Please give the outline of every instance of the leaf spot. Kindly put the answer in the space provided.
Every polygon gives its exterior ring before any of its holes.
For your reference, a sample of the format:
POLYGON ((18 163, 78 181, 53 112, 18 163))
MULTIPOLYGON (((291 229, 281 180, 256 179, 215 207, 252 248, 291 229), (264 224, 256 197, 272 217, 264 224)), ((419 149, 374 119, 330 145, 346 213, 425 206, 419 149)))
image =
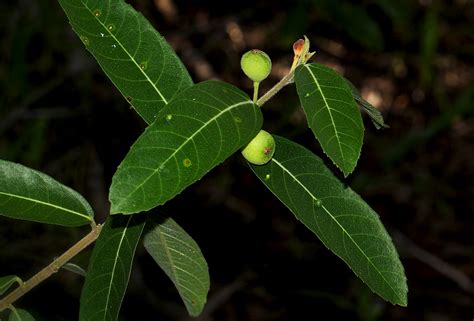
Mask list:
POLYGON ((271 175, 270 174, 266 174, 265 176, 265 180, 268 181, 271 177, 271 175))
POLYGON ((234 117, 235 124, 236 123, 241 123, 242 121, 243 120, 239 117, 234 117))
POLYGON ((313 202, 314 206, 319 207, 323 206, 322 205, 322 201, 319 199, 314 199, 313 202))
POLYGON ((183 160, 183 165, 186 167, 190 167, 192 164, 191 160, 187 158, 183 160))
POLYGON ((146 70, 148 67, 148 63, 149 62, 145 61, 141 63, 140 62, 140 67, 142 70, 146 70))
POLYGON ((167 121, 171 121, 173 117, 173 115, 172 114, 168 114, 167 116, 166 114, 166 119, 167 121))
POLYGON ((95 17, 100 17, 101 15, 101 10, 99 9, 95 9, 93 13, 95 17))
POLYGON ((305 96, 305 97, 309 97, 310 95, 310 93, 306 93, 305 96))
POLYGON ((84 36, 80 36, 80 40, 83 42, 85 46, 88 46, 90 43, 90 41, 88 37, 84 36))
POLYGON ((115 25, 113 24, 109 24, 107 27, 107 29, 111 32, 115 30, 115 25))

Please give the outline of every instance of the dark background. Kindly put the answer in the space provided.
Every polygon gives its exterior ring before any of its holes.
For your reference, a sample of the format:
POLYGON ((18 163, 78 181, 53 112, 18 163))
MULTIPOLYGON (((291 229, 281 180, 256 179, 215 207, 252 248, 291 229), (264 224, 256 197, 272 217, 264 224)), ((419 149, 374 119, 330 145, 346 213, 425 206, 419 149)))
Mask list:
MULTIPOLYGON (((346 180, 379 214, 397 246, 408 277, 409 308, 393 306, 373 295, 342 261, 333 255, 271 195, 249 170, 238 153, 163 207, 163 211, 175 218, 198 242, 210 266, 211 286, 208 304, 200 320, 306 320, 311 319, 380 320, 471 320, 474 316, 474 200, 474 84, 474 1, 384 0, 350 1, 311 0, 285 1, 205 1, 142 0, 131 3, 148 18, 177 51, 196 82, 216 77, 251 92, 251 83, 241 72, 239 64, 241 53, 253 48, 265 50, 273 59, 273 73, 262 85, 262 93, 286 73, 292 61, 291 44, 306 33, 316 54, 312 60, 335 68, 360 88, 362 95, 383 112, 390 129, 377 131, 365 116, 365 144, 356 171, 346 180)), ((144 123, 128 106, 71 29, 58 3, 54 1, 1 1, 0 94, 0 158, 17 162, 45 172, 82 193, 91 202, 100 222, 106 218, 108 187, 116 167, 144 128, 144 123)), ((26 279, 64 251, 87 232, 87 228, 71 229, 0 218, 0 275, 16 274, 26 279)), ((139 245, 130 284, 121 313, 121 320, 189 320, 174 286, 139 245)), ((40 321, 76 320, 83 278, 63 270, 17 302, 18 307, 29 309, 40 321)), ((321 149, 308 129, 293 86, 289 86, 263 108, 266 129, 300 142, 323 157, 321 149)), ((91 251, 87 251, 73 260, 85 267, 91 251)))

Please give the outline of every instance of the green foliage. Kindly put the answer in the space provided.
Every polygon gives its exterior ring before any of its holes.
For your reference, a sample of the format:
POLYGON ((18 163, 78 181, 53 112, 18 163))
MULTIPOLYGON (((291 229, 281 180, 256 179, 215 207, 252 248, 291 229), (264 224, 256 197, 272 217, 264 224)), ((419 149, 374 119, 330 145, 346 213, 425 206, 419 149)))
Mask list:
POLYGON ((364 128, 359 110, 345 79, 333 70, 323 65, 311 63, 301 66, 296 70, 295 81, 299 98, 307 116, 309 126, 321 144, 324 151, 341 170, 346 177, 354 170, 362 147, 364 128))
POLYGON ((66 270, 81 276, 84 277, 86 277, 87 273, 82 267, 76 264, 70 263, 66 263, 66 264, 62 266, 62 269, 66 270))
POLYGON ((195 241, 171 218, 159 217, 148 223, 147 232, 144 238, 144 246, 148 252, 173 282, 178 290, 181 297, 188 311, 191 316, 198 316, 201 312, 207 299, 210 283, 208 267, 199 247, 195 241))
POLYGON ((152 123, 162 108, 181 90, 192 85, 192 81, 186 69, 166 41, 143 16, 123 1, 112 0, 88 1, 66 0, 58 0, 66 13, 73 28, 87 48, 93 55, 104 71, 118 89, 148 124, 152 123))
POLYGON ((84 286, 81 295, 79 321, 95 321, 116 320, 119 312, 128 283, 134 255, 135 251, 145 224, 145 217, 142 215, 134 216, 112 216, 108 218, 102 230, 94 248, 90 261, 90 264, 84 286))
POLYGON ((0 160, 0 215, 18 219, 67 226, 79 226, 93 222, 93 212, 90 206, 82 196, 73 190, 61 184, 49 176, 45 174, 18 164, 2 160, 0 160))
MULTIPOLYGON (((187 71, 168 44, 143 16, 122 0, 59 0, 77 34, 121 93, 149 125, 135 142, 115 173, 110 190, 111 214, 133 214, 149 210, 170 200, 255 138, 257 143, 264 143, 265 165, 250 165, 254 172, 271 191, 332 251, 346 262, 373 291, 392 303, 406 306, 407 290, 405 274, 393 244, 377 215, 358 195, 337 179, 318 157, 299 145, 280 137, 274 142, 270 134, 257 136, 264 122, 260 106, 294 79, 299 97, 310 127, 327 155, 346 176, 353 172, 361 152, 364 130, 358 104, 368 113, 377 128, 386 127, 380 112, 363 99, 355 87, 332 69, 319 64, 305 64, 311 56, 308 37, 298 42, 304 49, 296 48, 294 62, 290 72, 263 97, 257 100, 258 86, 254 83, 254 102, 240 89, 220 81, 207 81, 194 85, 187 71)), ((92 210, 83 197, 44 174, 20 165, 0 160, 0 214, 14 218, 68 226, 91 224, 94 230, 70 250, 80 248, 81 242, 90 244, 101 230, 93 251, 80 301, 80 321, 116 321, 128 283, 134 255, 147 219, 150 225, 144 238, 144 247, 175 285, 190 315, 197 316, 202 312, 210 286, 208 266, 197 244, 173 219, 151 214, 109 216, 104 226, 95 226, 92 210)), ((352 36, 366 45, 382 48, 383 43, 376 25, 361 9, 343 1, 340 6, 330 5, 335 16, 346 22, 352 36)), ((270 59, 265 55, 264 63, 255 70, 255 56, 243 62, 243 66, 260 80, 270 71, 270 59)), ((0 277, 0 294, 5 293, 14 282, 22 282, 17 276, 0 277)), ((9 320, 34 320, 26 311, 13 309, 9 320)), ((62 267, 83 275, 85 271, 71 263, 62 267)), ((260 148, 243 150, 246 158, 260 148)), ((0 301, 0 310, 11 306, 8 302, 0 301)), ((330 6, 327 0, 313 0, 330 6)))
POLYGON ((297 144, 280 137, 276 137, 277 149, 272 159, 268 164, 261 166, 250 165, 253 170, 264 184, 292 211, 297 218, 319 237, 326 246, 349 265, 358 277, 362 279, 375 293, 394 304, 406 306, 407 302, 407 290, 405 274, 394 245, 375 212, 354 192, 337 179, 324 164, 322 160, 306 149, 297 144))
POLYGON ((35 319, 28 311, 21 309, 12 309, 11 313, 9 317, 9 321, 35 321, 35 319))
POLYGON ((147 128, 134 144, 114 175, 110 190, 111 212, 129 214, 148 210, 169 200, 179 193, 186 187, 203 177, 210 170, 249 142, 258 132, 262 124, 262 113, 245 94, 234 86, 219 81, 207 81, 188 88, 177 95, 163 111, 155 122, 147 128))
POLYGON ((358 90, 350 81, 346 79, 347 84, 351 90, 352 96, 359 105, 369 116, 374 126, 378 129, 385 128, 389 128, 389 126, 385 123, 381 112, 376 108, 368 102, 362 98, 358 90))
POLYGON ((0 277, 0 295, 2 295, 7 291, 16 283, 19 283, 17 284, 21 285, 22 281, 18 276, 13 275, 10 275, 6 276, 0 277))

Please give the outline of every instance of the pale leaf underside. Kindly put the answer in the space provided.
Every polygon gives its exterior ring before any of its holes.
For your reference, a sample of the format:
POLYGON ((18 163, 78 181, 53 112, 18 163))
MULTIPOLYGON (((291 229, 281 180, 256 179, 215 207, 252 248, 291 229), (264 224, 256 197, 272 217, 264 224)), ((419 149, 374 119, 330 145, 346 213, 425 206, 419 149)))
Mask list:
POLYGON ((195 316, 200 314, 207 299, 210 283, 207 264, 197 244, 175 221, 170 218, 163 218, 159 217, 144 237, 144 244, 147 251, 164 271, 175 285, 190 315, 195 316))

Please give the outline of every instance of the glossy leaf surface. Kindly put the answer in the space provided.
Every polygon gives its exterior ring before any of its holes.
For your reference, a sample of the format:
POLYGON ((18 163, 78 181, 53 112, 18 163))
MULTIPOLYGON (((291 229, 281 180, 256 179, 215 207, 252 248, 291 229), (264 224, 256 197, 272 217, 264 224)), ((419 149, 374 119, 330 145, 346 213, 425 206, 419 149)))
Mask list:
POLYGON ((79 321, 116 321, 128 283, 133 259, 138 242, 145 224, 145 219, 144 215, 138 215, 134 216, 109 216, 96 242, 90 261, 84 286, 81 295, 79 321))
POLYGON ((0 215, 6 216, 12 218, 37 222, 67 226, 78 226, 91 223, 93 220, 93 212, 90 206, 87 202, 80 194, 68 187, 58 182, 49 176, 45 174, 22 165, 2 160, 0 160, 0 215))
POLYGON ((109 198, 112 204, 111 213, 120 213, 129 214, 144 211, 165 203, 191 184, 203 177, 207 172, 247 144, 258 132, 262 124, 262 114, 246 94, 234 86, 218 81, 206 81, 193 86, 181 92, 163 111, 155 122, 149 126, 133 145, 113 177, 109 198))
MULTIPOLYGON (((150 228, 144 238, 144 244, 147 251, 168 276, 175 285, 188 311, 191 316, 196 316, 200 314, 206 302, 210 284, 208 268, 206 261, 197 243, 171 218, 163 218, 159 217, 150 228)), ((148 226, 152 225, 148 222, 148 226)))
POLYGON ((276 151, 274 156, 268 164, 260 166, 250 165, 253 170, 261 180, 294 214, 300 221, 319 237, 325 246, 346 262, 360 279, 364 281, 373 291, 391 303, 406 306, 407 302, 407 288, 404 270, 391 239, 381 222, 378 215, 354 192, 337 179, 318 157, 302 146, 280 137, 276 137, 276 151))
POLYGON ((362 148, 364 129, 361 116, 357 105, 353 98, 351 90, 343 77, 330 68, 319 64, 304 64, 296 70, 295 79, 298 95, 302 106, 307 116, 308 124, 319 141, 324 151, 346 176, 353 171, 357 163, 362 148))
POLYGON ((122 94, 148 124, 152 123, 161 109, 181 90, 192 85, 192 81, 187 71, 179 59, 163 37, 157 32, 145 17, 128 4, 121 0, 58 0, 67 15, 74 30, 105 72, 122 94))

